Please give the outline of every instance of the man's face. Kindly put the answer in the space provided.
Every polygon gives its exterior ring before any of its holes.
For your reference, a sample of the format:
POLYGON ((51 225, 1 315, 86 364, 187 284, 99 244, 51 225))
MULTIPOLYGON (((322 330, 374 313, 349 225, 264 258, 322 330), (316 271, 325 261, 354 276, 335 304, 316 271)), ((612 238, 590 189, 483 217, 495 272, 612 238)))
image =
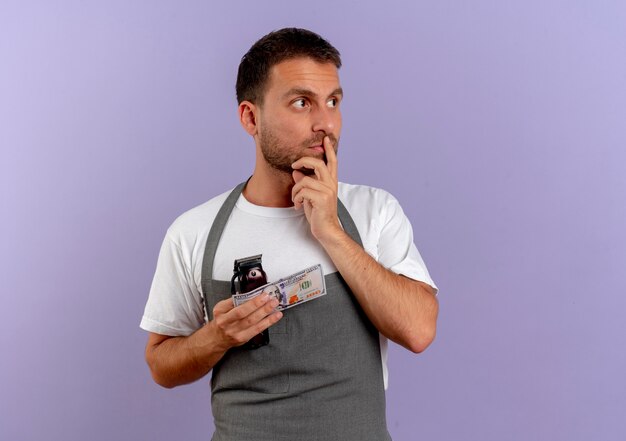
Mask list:
POLYGON ((272 168, 291 174, 291 164, 302 157, 307 156, 325 159, 324 149, 322 143, 323 138, 328 135, 336 152, 341 128, 341 116, 339 105, 343 95, 339 82, 337 68, 331 63, 319 63, 308 58, 299 58, 282 62, 272 67, 259 118, 257 140, 265 160, 272 168))

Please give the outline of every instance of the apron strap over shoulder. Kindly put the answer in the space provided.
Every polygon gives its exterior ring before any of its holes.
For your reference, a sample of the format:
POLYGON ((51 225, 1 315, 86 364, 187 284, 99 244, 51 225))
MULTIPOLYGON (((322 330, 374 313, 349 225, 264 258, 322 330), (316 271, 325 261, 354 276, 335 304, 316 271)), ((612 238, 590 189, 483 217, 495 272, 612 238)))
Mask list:
POLYGON ((212 320, 213 313, 209 306, 207 293, 213 292, 213 265, 216 252, 222 233, 236 203, 247 182, 247 180, 234 188, 227 198, 218 212, 211 227, 207 240, 204 253, 201 274, 201 282, 205 312, 205 316, 208 320, 212 320))
POLYGON ((357 243, 363 248, 363 244, 361 238, 355 223, 352 218, 344 204, 337 198, 337 209, 338 217, 340 221, 345 232, 357 243))

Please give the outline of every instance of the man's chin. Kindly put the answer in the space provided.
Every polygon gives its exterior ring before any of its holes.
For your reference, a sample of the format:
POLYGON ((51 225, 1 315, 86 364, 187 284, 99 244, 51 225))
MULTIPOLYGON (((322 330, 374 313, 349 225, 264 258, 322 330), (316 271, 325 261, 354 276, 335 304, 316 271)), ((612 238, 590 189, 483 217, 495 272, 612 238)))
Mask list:
MULTIPOLYGON (((301 156, 304 157, 310 157, 323 160, 326 165, 327 161, 326 156, 324 152, 308 151, 301 156)), ((310 168, 303 167, 299 169, 296 169, 301 172, 305 175, 310 176, 315 174, 315 170, 310 168)))

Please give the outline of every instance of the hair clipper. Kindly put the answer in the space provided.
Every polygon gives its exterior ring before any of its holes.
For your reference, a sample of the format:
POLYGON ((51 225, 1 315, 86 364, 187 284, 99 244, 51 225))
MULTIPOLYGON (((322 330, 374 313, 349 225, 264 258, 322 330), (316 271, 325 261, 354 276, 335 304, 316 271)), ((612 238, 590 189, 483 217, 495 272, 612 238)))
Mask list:
MULTIPOLYGON (((231 294, 241 293, 245 293, 253 290, 268 283, 266 274, 262 267, 262 254, 234 260, 234 274, 231 280, 231 294)), ((245 347, 249 349, 256 349, 269 343, 269 333, 267 329, 257 335, 245 344, 245 347)))

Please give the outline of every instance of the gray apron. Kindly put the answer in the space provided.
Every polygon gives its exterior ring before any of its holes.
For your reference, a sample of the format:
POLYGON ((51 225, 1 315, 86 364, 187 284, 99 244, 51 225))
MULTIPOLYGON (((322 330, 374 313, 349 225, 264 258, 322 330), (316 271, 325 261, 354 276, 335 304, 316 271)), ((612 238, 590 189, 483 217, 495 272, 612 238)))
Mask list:
MULTIPOLYGON (((239 347, 230 349, 211 371, 212 409, 216 428, 212 441, 313 441, 390 441, 386 425, 384 391, 378 332, 366 316, 339 273, 325 275, 327 295, 284 311, 283 318, 269 329, 270 340, 268 345, 252 350, 239 347)), ((231 192, 215 218, 206 243, 202 269, 202 287, 207 317, 212 320, 212 312, 216 303, 230 297, 230 281, 213 280, 213 264, 218 243, 232 211, 245 185, 243 182, 231 192)), ((338 216, 345 231, 362 246, 360 236, 352 219, 344 205, 338 199, 338 216)))

